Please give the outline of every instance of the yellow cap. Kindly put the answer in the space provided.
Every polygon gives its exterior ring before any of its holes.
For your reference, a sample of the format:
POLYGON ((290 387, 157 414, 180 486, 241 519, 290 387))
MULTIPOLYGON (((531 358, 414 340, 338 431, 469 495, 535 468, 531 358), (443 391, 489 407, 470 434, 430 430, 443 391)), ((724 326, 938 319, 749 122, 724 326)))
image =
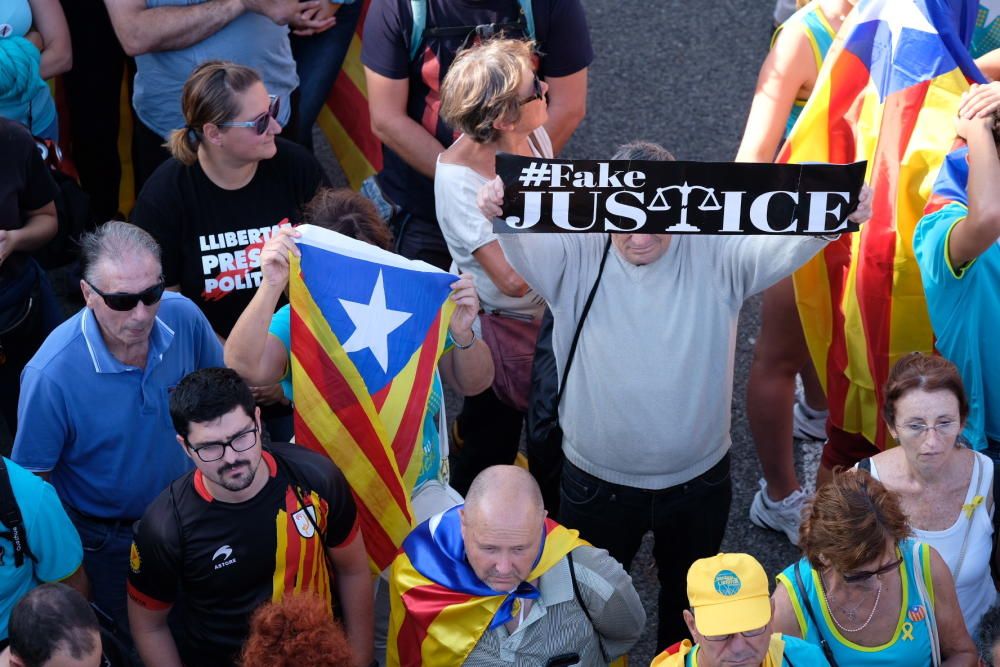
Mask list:
POLYGON ((723 553, 710 558, 699 559, 692 564, 687 574, 687 587, 689 603, 694 612, 696 627, 701 635, 718 636, 758 629, 768 624, 771 619, 771 608, 767 576, 763 568, 755 558, 746 554, 735 553, 727 554, 723 553))

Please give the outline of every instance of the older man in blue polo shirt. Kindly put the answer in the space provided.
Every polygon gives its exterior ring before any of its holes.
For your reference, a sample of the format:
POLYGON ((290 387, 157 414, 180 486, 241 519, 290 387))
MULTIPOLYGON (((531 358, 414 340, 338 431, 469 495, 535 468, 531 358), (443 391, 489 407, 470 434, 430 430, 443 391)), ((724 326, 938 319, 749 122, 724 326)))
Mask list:
POLYGON ((132 535, 131 525, 168 484, 191 468, 190 460, 176 447, 169 411, 169 392, 186 374, 203 367, 223 366, 222 348, 204 315, 186 298, 164 290, 159 247, 148 233, 125 222, 109 222, 84 238, 82 246, 85 270, 81 286, 87 306, 53 331, 24 369, 18 410, 19 422, 12 457, 15 462, 51 481, 81 537, 85 550, 84 565, 98 604, 126 629, 127 625, 125 583, 132 535))

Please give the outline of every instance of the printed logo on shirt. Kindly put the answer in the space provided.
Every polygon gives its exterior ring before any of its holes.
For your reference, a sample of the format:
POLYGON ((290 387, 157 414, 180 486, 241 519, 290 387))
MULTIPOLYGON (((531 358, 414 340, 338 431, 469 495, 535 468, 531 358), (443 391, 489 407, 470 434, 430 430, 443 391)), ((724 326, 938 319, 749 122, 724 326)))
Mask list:
POLYGON ((315 533, 314 523, 316 522, 316 515, 314 506, 310 505, 293 513, 292 517, 297 530, 301 536, 308 539, 312 537, 315 533), (309 516, 305 515, 308 510, 309 516))
POLYGON ((141 557, 137 545, 134 541, 131 546, 129 562, 131 571, 135 574, 139 574, 141 567, 141 557))
POLYGON ((204 290, 201 296, 208 301, 219 300, 231 292, 239 290, 256 289, 261 284, 260 255, 264 243, 282 226, 289 224, 287 218, 276 225, 200 236, 199 241, 204 279, 204 290))
POLYGON ((229 545, 224 545, 217 549, 212 558, 213 563, 221 558, 221 562, 214 564, 214 569, 218 570, 233 564, 237 562, 237 558, 231 557, 233 550, 229 545))
POLYGON ((733 572, 729 570, 721 570, 716 575, 714 581, 715 590, 720 594, 727 597, 737 594, 741 588, 741 582, 738 576, 733 572))
POLYGON ((908 611, 907 615, 910 620, 916 622, 922 621, 926 616, 926 612, 922 604, 918 604, 911 607, 908 611))

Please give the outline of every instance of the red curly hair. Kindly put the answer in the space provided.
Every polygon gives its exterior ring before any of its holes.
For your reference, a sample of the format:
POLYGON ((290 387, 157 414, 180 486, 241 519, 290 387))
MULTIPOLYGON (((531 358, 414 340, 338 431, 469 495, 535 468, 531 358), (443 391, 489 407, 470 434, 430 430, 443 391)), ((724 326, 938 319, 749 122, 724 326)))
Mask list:
POLYGON ((338 667, 351 665, 351 652, 345 635, 339 624, 333 619, 330 606, 319 597, 309 594, 299 594, 285 597, 280 603, 267 603, 256 610, 251 619, 249 637, 244 647, 240 667, 338 667))

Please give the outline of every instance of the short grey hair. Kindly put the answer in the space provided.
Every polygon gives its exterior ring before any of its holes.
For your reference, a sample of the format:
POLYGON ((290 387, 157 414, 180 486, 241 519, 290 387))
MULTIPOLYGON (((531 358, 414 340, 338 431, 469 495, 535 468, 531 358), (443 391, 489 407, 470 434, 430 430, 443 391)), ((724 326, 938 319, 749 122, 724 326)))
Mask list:
POLYGON ((616 160, 666 161, 675 161, 675 158, 670 151, 658 144, 652 142, 637 140, 619 146, 615 153, 611 159, 616 160))
POLYGON ((992 654, 992 649, 994 645, 1000 638, 1000 606, 994 606, 986 612, 980 621, 979 629, 974 637, 980 657, 984 660, 986 665, 993 665, 992 654))
POLYGON ((157 242, 148 232, 137 226, 126 222, 113 220, 103 224, 94 231, 86 234, 81 238, 81 255, 83 262, 83 278, 93 285, 96 278, 98 265, 104 261, 114 261, 118 258, 132 256, 140 252, 145 252, 151 255, 157 262, 161 264, 161 249, 157 242))

